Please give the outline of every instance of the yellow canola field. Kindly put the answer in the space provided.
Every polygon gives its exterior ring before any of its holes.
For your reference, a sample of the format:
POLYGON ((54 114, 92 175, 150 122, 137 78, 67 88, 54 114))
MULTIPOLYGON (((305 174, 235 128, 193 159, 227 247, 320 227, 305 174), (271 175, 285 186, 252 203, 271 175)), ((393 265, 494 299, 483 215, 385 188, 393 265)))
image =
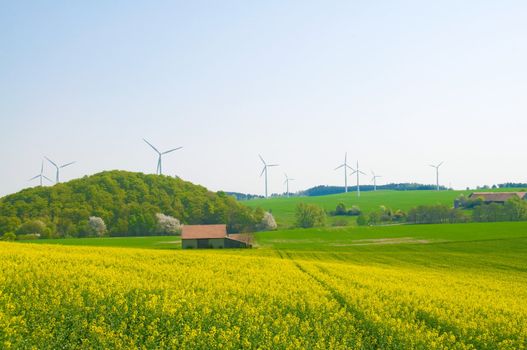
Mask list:
POLYGON ((182 251, 163 251, 120 248, 102 248, 0 243, 0 348, 25 349, 137 349, 169 348, 180 349, 356 349, 381 348, 463 349, 525 349, 527 316, 525 280, 493 275, 438 271, 287 259, 261 255, 256 251, 240 255, 230 252, 182 251))

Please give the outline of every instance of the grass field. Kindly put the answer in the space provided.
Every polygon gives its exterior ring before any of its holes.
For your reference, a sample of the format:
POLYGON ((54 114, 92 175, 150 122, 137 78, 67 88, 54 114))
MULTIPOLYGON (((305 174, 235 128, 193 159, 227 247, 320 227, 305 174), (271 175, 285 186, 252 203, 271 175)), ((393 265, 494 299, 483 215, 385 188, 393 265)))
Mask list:
POLYGON ((27 243, 46 244, 73 245, 87 246, 106 247, 148 248, 153 249, 181 249, 181 240, 179 236, 149 236, 147 237, 113 237, 91 238, 78 238, 56 239, 45 239, 22 241, 27 243))
POLYGON ((489 224, 426 225, 330 229, 288 230, 258 234, 259 249, 200 251, 97 247, 101 244, 157 248, 172 237, 114 239, 58 240, 54 243, 72 244, 76 242, 93 246, 85 247, 38 244, 0 243, 0 348, 127 348, 259 348, 266 349, 308 348, 481 349, 524 349, 527 343, 527 223, 494 223, 489 224))
MULTIPOLYGON (((313 197, 303 197, 256 199, 242 202, 246 205, 253 207, 260 207, 265 210, 272 211, 274 217, 280 227, 285 228, 293 226, 295 219, 295 209, 298 203, 310 203, 318 205, 328 211, 335 210, 336 204, 343 203, 349 208, 353 205, 359 206, 362 211, 367 212, 379 208, 379 206, 384 205, 395 210, 398 209, 407 210, 419 205, 428 204, 440 204, 453 205, 454 200, 460 195, 470 193, 469 191, 371 191, 367 192, 362 192, 359 199, 355 192, 351 192, 333 195, 313 197)), ((329 225, 336 219, 344 219, 341 217, 336 218, 334 217, 329 219, 329 225)), ((347 218, 350 222, 355 219, 347 218)))

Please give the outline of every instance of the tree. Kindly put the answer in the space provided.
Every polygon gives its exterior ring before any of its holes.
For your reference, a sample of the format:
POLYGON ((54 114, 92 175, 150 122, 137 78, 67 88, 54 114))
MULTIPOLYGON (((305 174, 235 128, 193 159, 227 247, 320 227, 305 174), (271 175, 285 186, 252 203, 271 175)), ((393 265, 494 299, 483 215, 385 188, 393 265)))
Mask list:
POLYGON ((0 216, 0 234, 9 232, 13 232, 17 231, 17 230, 21 224, 21 220, 17 217, 9 216, 0 216))
POLYGON ((335 210, 335 215, 345 215, 347 214, 346 207, 344 203, 338 203, 335 210))
POLYGON ((7 232, 0 236, 0 240, 9 241, 14 241, 16 239, 16 235, 12 232, 7 232))
POLYGON ((89 218, 88 225, 90 230, 93 235, 100 237, 104 236, 107 232, 107 229, 104 221, 102 218, 94 216, 90 216, 89 218))
POLYGON ((179 220, 175 218, 161 213, 156 213, 157 227, 157 233, 165 235, 177 235, 181 233, 181 224, 179 220))
POLYGON ((264 231, 275 230, 277 229, 277 225, 275 220, 273 216, 270 212, 265 212, 260 224, 260 229, 264 231))
POLYGON ((42 221, 37 219, 33 220, 27 221, 20 226, 16 232, 18 235, 27 234, 32 234, 45 235, 47 232, 46 224, 42 221))
POLYGON ((307 228, 316 226, 320 226, 325 225, 326 215, 323 209, 315 205, 311 204, 299 203, 296 208, 296 224, 298 227, 307 228))

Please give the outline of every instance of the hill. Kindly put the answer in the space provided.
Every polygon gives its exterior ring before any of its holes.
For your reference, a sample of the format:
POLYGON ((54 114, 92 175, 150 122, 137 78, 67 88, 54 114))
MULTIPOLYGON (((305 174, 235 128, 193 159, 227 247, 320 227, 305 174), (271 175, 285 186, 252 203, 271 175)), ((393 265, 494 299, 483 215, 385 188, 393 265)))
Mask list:
POLYGON ((87 226, 90 215, 103 218, 109 235, 115 236, 138 235, 150 235, 158 233, 156 214, 161 213, 178 219, 184 224, 204 224, 227 223, 230 232, 236 232, 251 228, 260 221, 263 214, 260 210, 251 209, 240 204, 233 198, 221 192, 214 193, 201 186, 177 178, 122 171, 108 171, 48 187, 37 187, 27 189, 0 199, 0 235, 6 232, 29 233, 39 233, 45 236, 68 237, 80 237, 90 235, 87 226))
MULTIPOLYGON (((362 193, 359 199, 355 192, 351 192, 332 195, 303 197, 256 199, 243 202, 244 204, 254 208, 260 207, 265 210, 271 211, 277 222, 280 227, 289 227, 294 224, 295 216, 295 208, 300 203, 310 203, 315 204, 323 208, 327 211, 335 210, 336 204, 343 203, 348 207, 355 205, 365 212, 377 209, 382 205, 389 207, 395 210, 400 209, 405 211, 419 205, 444 204, 453 206, 453 202, 459 195, 469 193, 469 191, 426 191, 422 190, 410 191, 395 191, 381 190, 362 193)), ((335 219, 343 220, 342 216, 337 218, 330 218, 330 225, 335 219)), ((353 220, 348 217, 347 220, 353 220)))

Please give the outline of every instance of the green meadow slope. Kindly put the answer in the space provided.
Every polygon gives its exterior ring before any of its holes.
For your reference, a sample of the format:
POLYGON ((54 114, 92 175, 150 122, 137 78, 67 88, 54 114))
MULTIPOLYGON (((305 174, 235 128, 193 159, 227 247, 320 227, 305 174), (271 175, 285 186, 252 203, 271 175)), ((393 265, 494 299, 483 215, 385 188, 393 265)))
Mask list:
MULTIPOLYGON (((400 209, 405 211, 419 205, 444 204, 449 205, 453 205, 454 200, 460 195, 470 193, 470 191, 371 191, 367 192, 362 192, 359 199, 355 192, 351 192, 333 195, 310 197, 302 197, 257 199, 241 202, 244 204, 253 208, 260 207, 265 210, 272 212, 280 228, 287 228, 294 225, 295 217, 295 208, 300 203, 310 203, 318 205, 328 211, 335 210, 336 204, 343 203, 349 208, 353 205, 359 206, 362 211, 367 212, 378 208, 382 205, 389 207, 395 210, 400 209)), ((329 223, 331 224, 337 218, 330 218, 329 223)), ((350 222, 356 220, 351 218, 345 218, 350 222)), ((342 216, 337 219, 343 219, 342 216)))

